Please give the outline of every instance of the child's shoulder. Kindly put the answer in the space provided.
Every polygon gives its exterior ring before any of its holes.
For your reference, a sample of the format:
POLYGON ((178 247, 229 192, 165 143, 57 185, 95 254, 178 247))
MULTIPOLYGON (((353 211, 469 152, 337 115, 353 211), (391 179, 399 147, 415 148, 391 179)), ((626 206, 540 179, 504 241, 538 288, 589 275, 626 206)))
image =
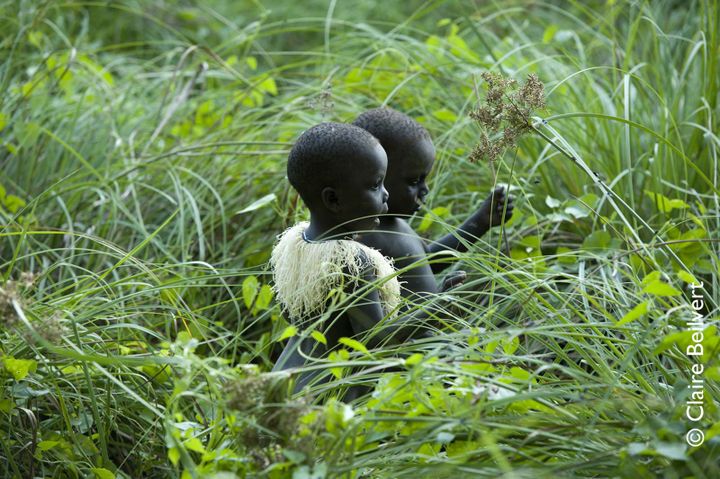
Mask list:
POLYGON ((393 258, 413 255, 417 255, 426 253, 426 246, 423 240, 410 226, 405 220, 397 218, 395 221, 384 224, 378 229, 363 236, 361 241, 366 245, 379 250, 384 254, 393 258))

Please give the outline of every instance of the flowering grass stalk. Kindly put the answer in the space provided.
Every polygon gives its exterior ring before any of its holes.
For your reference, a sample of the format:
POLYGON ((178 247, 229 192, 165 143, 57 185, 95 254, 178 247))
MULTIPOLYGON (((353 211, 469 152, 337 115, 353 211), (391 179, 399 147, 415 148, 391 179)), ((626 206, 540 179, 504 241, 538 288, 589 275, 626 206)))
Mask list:
MULTIPOLYGON (((557 139, 562 139, 558 132, 550 127, 547 121, 538 116, 536 122, 532 121, 532 112, 546 108, 544 86, 536 74, 529 74, 524 82, 519 88, 516 80, 491 72, 484 72, 481 76, 488 86, 484 102, 476 109, 470 112, 470 116, 482 129, 480 142, 475 146, 469 157, 470 161, 476 162, 484 159, 490 164, 495 182, 495 161, 509 148, 517 146, 517 141, 527 133, 534 132, 565 157, 573 162, 603 190, 609 202, 642 250, 652 259, 649 250, 615 202, 616 199, 625 209, 630 211, 641 224, 651 232, 654 239, 659 234, 629 205, 604 182, 573 150, 566 141, 563 148, 554 139, 543 132, 538 126, 542 126, 549 129, 557 139)), ((666 253, 686 270, 688 269, 669 245, 661 245, 666 253)))

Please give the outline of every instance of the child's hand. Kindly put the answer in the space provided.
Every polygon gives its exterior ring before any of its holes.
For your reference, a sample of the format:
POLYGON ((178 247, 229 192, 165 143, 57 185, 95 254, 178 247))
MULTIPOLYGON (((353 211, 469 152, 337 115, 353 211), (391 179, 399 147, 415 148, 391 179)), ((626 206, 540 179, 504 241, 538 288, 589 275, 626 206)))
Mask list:
POLYGON ((513 211, 513 198, 507 195, 504 187, 497 187, 486 199, 480 207, 481 217, 487 221, 489 226, 498 226, 511 218, 513 211), (507 207, 505 204, 507 199, 507 207))
POLYGON ((450 274, 444 279, 441 292, 446 292, 451 289, 464 283, 467 278, 466 272, 460 270, 450 274))

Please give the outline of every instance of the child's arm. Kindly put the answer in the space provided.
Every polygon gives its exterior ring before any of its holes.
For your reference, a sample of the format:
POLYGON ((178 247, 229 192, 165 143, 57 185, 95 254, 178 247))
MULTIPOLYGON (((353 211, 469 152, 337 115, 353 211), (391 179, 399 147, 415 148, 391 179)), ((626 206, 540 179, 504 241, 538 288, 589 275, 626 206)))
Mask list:
MULTIPOLYGON (((501 225, 513 215, 513 199, 506 194, 504 187, 497 187, 487 198, 476 212, 469 218, 453 233, 447 235, 427 247, 428 253, 434 253, 446 250, 455 250, 461 252, 467 251, 467 243, 472 244, 492 227, 501 225)), ((451 264, 447 262, 433 262, 431 266, 434 273, 441 271, 451 264)))
MULTIPOLYGON (((422 312, 406 315, 383 322, 385 315, 377 285, 377 277, 373 266, 368 264, 357 279, 346 286, 345 291, 347 295, 346 300, 335 306, 336 310, 327 320, 326 326, 321 328, 328 344, 322 344, 309 335, 293 336, 289 341, 273 367, 273 371, 300 368, 307 365, 307 357, 318 358, 325 357, 329 351, 335 348, 342 337, 353 337, 364 341, 367 347, 374 348, 383 344, 400 344, 412 338, 434 337, 427 328, 429 324, 424 320, 428 315, 422 312)), ((298 392, 310 383, 325 382, 330 379, 323 367, 297 374, 294 391, 298 392)))
MULTIPOLYGON (((271 371, 279 371, 289 369, 299 368, 306 365, 306 357, 320 357, 327 352, 328 349, 311 337, 295 336, 289 340, 271 371)), ((316 370, 312 371, 306 371, 301 374, 297 375, 294 388, 294 392, 298 392, 317 377, 322 374, 323 370, 316 370)))
POLYGON ((372 348, 382 344, 398 344, 414 338, 432 337, 428 328, 427 313, 420 311, 392 319, 383 322, 384 314, 379 293, 377 287, 367 286, 377 280, 373 267, 369 267, 364 270, 356 288, 352 293, 353 303, 345 313, 350 321, 353 330, 356 335, 366 333, 368 338, 365 345, 372 348))

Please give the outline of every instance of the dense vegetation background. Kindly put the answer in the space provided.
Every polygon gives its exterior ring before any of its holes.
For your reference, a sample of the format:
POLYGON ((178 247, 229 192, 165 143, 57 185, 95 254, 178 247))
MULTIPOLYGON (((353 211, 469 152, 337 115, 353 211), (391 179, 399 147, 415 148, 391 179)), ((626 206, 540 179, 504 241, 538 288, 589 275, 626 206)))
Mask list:
POLYGON ((716 1, 596 1, 419 2, 127 0, 112 2, 6 0, 0 4, 0 329, 0 468, 1 477, 413 477, 720 477, 719 336, 717 330, 719 225, 718 166, 719 7, 716 1), (498 228, 457 262, 470 279, 453 293, 454 305, 437 340, 372 351, 350 341, 325 364, 335 380, 292 398, 284 378, 266 374, 293 329, 281 318, 270 288, 266 262, 276 234, 307 214, 284 178, 285 157, 300 131, 320 121, 351 121, 362 110, 387 104, 420 120, 432 134, 438 153, 428 206, 411 223, 428 239, 451 230, 486 196, 495 182, 512 185, 517 213, 502 233, 498 228), (547 106, 534 120, 537 130, 492 164, 467 160, 482 132, 468 115, 485 95, 480 75, 489 70, 521 81, 534 72, 546 86, 547 106), (685 354, 697 342, 686 324, 695 314, 689 284, 704 283, 702 357, 685 354), (685 418, 693 365, 702 364, 704 418, 696 424, 685 418), (349 384, 371 384, 372 392, 349 405, 336 400, 349 384), (705 432, 705 444, 690 448, 685 433, 694 426, 705 432))

